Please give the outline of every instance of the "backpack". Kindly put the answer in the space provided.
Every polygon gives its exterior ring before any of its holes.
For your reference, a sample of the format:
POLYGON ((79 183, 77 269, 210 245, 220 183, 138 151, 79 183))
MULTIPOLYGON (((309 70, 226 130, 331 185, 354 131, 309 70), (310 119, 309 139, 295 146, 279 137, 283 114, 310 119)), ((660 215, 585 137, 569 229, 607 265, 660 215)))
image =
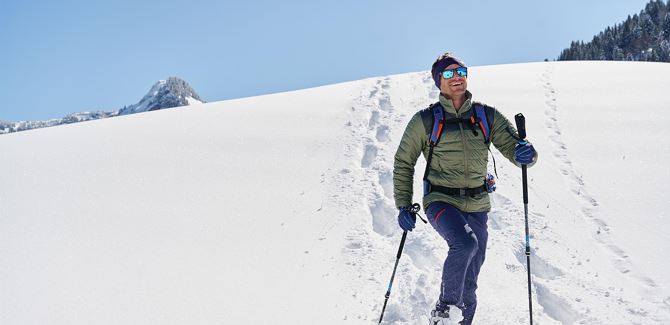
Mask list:
POLYGON ((478 102, 472 103, 474 114, 469 118, 454 118, 445 120, 444 112, 442 106, 437 102, 420 112, 427 134, 430 134, 429 139, 432 146, 437 144, 443 128, 445 124, 467 123, 476 135, 476 126, 482 131, 485 143, 489 144, 491 140, 490 135, 492 128, 494 117, 494 113, 493 108, 478 102))
MULTIPOLYGON (((454 118, 446 119, 443 108, 438 101, 420 112, 421 116, 426 132, 429 136, 429 152, 426 158, 427 163, 423 178, 424 196, 430 193, 432 187, 428 180, 428 175, 433 153, 433 149, 438 142, 445 124, 457 124, 462 123, 468 125, 474 134, 477 135, 477 127, 481 130, 484 142, 489 145, 491 141, 491 134, 494 117, 494 112, 493 108, 478 102, 474 102, 472 106, 473 114, 468 118, 454 118)), ((494 168, 495 171, 495 158, 493 158, 494 168)), ((447 190, 455 190, 453 189, 444 189, 447 190)))

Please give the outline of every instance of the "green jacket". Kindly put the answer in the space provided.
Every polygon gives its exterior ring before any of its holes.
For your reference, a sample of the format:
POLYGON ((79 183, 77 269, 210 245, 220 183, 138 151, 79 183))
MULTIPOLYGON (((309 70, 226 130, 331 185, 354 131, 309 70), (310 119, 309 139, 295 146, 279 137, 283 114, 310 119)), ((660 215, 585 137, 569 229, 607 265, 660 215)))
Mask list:
MULTIPOLYGON (((428 179, 432 185, 456 188, 475 188, 483 185, 487 174, 489 144, 485 143, 481 130, 475 135, 470 128, 461 124, 446 124, 440 138, 434 149, 428 179)), ((413 193, 413 180, 415 165, 421 152, 426 159, 429 149, 429 137, 419 111, 411 119, 407 126, 395 155, 393 178, 395 203, 397 207, 411 206, 413 193)), ((500 112, 494 109, 493 120, 489 121, 491 128, 491 143, 513 164, 518 165, 514 159, 514 149, 517 141, 510 133, 518 136, 516 129, 500 112)), ((424 210, 431 203, 437 201, 446 202, 465 212, 483 212, 491 210, 489 195, 485 192, 474 196, 452 196, 437 192, 432 192, 423 198, 424 210)), ((444 110, 445 118, 469 118, 474 112, 471 92, 466 92, 466 100, 458 112, 454 108, 452 100, 440 95, 440 103, 444 110)))

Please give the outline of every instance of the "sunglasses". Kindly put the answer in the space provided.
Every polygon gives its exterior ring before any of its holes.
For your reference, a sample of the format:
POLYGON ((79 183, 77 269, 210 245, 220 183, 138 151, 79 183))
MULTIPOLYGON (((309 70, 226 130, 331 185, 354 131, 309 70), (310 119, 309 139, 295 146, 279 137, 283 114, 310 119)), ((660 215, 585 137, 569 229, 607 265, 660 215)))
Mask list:
POLYGON ((467 77, 467 67, 457 67, 459 68, 444 70, 442 73, 442 77, 445 79, 449 79, 453 77, 454 77, 454 72, 456 72, 459 76, 463 77, 467 77))

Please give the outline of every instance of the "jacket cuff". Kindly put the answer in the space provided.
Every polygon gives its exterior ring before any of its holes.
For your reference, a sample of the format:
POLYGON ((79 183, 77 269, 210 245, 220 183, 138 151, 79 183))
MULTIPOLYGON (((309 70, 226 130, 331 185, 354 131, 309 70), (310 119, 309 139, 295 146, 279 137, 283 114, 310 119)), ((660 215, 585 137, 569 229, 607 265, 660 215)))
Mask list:
POLYGON ((413 205, 412 204, 411 202, 396 202, 396 208, 399 210, 404 207, 405 208, 409 208, 413 205))

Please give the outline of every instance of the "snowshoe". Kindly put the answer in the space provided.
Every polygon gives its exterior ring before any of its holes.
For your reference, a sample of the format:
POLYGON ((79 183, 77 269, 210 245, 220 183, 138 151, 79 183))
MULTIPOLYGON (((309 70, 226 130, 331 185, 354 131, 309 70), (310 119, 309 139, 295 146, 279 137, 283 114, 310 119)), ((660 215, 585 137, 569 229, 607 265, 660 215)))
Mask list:
POLYGON ((448 306, 446 310, 442 311, 436 309, 432 310, 429 319, 429 325, 454 325, 463 324, 463 321, 458 321, 453 318, 458 317, 460 318, 461 314, 459 309, 455 308, 456 313, 450 317, 450 310, 448 306))
POLYGON ((436 310, 436 309, 431 311, 429 325, 445 325, 449 324, 450 321, 449 316, 449 308, 448 308, 444 311, 436 310))

